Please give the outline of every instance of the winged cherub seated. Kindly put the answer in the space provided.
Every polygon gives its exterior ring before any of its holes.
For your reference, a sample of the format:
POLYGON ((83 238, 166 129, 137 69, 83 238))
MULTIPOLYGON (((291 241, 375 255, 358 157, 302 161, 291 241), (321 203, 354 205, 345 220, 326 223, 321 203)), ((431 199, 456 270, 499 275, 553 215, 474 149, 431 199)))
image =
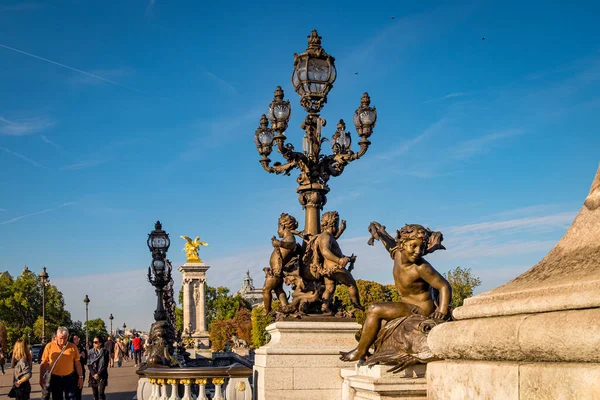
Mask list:
POLYGON ((440 244, 443 237, 440 232, 432 232, 420 225, 415 224, 407 225, 397 232, 396 239, 392 238, 378 222, 372 222, 369 227, 372 236, 368 243, 372 245, 374 240, 380 240, 391 256, 394 261, 393 273, 395 285, 402 298, 402 302, 377 303, 369 305, 358 346, 353 350, 341 353, 340 359, 344 361, 356 361, 364 359, 369 355, 368 350, 374 343, 381 329, 382 321, 388 321, 417 314, 439 321, 446 320, 450 315, 449 304, 452 296, 450 283, 426 261, 422 256, 438 249, 446 249, 440 244), (439 300, 435 298, 439 295, 439 300))

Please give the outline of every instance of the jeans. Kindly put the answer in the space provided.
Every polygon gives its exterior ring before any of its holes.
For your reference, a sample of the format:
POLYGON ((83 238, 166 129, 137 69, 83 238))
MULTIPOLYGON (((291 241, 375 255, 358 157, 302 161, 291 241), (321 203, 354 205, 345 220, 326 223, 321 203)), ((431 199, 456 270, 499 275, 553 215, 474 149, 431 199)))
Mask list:
POLYGON ((137 365, 141 364, 142 360, 142 351, 140 350, 135 350, 134 353, 135 360, 135 364, 137 365))
POLYGON ((52 395, 52 400, 76 400, 77 390, 77 378, 76 374, 69 374, 71 375, 64 376, 52 375, 51 378, 49 391, 52 395))
POLYGON ((96 400, 106 400, 105 389, 107 381, 104 379, 100 379, 97 384, 93 384, 91 385, 93 393, 93 399, 96 400))

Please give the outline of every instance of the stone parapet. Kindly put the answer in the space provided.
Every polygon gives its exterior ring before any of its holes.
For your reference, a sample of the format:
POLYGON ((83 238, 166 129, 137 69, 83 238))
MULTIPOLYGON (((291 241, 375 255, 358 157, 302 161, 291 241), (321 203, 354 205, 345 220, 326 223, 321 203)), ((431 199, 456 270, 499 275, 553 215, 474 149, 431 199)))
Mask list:
POLYGON ((254 380, 258 400, 283 400, 306 399, 340 400, 343 380, 340 373, 341 369, 349 365, 339 359, 339 352, 355 347, 357 343, 355 335, 361 326, 355 322, 345 322, 323 319, 323 322, 283 321, 269 325, 266 329, 271 336, 270 342, 255 351, 254 380))

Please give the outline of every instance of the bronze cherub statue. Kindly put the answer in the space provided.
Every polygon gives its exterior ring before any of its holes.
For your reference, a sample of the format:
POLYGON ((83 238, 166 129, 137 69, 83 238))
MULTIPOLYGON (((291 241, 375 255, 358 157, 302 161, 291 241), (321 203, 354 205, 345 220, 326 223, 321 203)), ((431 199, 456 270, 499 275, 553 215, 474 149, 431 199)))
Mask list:
POLYGON ((368 228, 372 236, 368 244, 373 245, 373 240, 379 240, 389 252, 394 261, 393 274, 396 287, 402 297, 402 302, 377 303, 369 306, 358 346, 353 350, 341 353, 340 359, 344 361, 353 361, 366 360, 367 364, 381 363, 394 366, 393 371, 397 372, 411 365, 428 362, 434 359, 427 346, 426 336, 432 326, 445 321, 451 317, 450 301, 452 296, 452 290, 449 282, 422 257, 438 249, 446 249, 441 243, 443 236, 440 232, 434 232, 416 224, 406 225, 398 231, 395 239, 388 234, 383 226, 373 221, 368 228), (374 344, 375 352, 371 357, 368 349, 374 344), (386 326, 380 328, 385 320, 386 326))

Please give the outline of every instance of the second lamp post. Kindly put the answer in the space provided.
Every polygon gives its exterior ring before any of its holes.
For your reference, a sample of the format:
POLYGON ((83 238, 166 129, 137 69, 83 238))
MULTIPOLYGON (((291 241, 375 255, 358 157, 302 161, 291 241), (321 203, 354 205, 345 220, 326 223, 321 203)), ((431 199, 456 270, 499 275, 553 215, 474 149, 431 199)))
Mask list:
POLYGON ((90 302, 90 300, 87 294, 85 295, 84 301, 86 309, 86 319, 85 330, 86 338, 85 345, 87 349, 89 346, 89 331, 88 312, 88 306, 90 302))

